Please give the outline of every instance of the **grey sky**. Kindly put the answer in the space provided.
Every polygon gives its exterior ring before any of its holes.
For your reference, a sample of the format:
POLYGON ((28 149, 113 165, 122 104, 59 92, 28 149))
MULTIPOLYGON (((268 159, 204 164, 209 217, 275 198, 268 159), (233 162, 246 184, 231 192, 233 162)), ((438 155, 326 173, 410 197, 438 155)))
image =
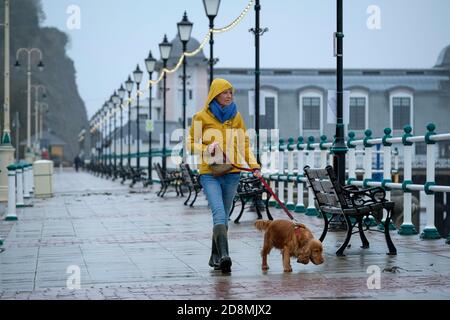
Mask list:
MULTIPOLYGON (((208 29, 208 20, 205 15, 202 0, 42 0, 47 18, 43 26, 54 26, 70 35, 71 43, 68 54, 74 60, 77 73, 77 81, 80 93, 86 104, 89 117, 95 112, 135 67, 138 61, 144 69, 143 61, 150 50, 159 58, 158 44, 166 32, 170 40, 177 35, 176 23, 181 20, 183 12, 187 10, 189 18, 194 24, 193 36, 201 41, 208 29), (78 5, 81 11, 81 29, 69 30, 66 23, 70 15, 66 11, 70 5, 78 5)), ((412 68, 433 67, 441 49, 450 44, 450 21, 447 16, 450 11, 450 0, 345 0, 344 25, 344 64, 346 68, 412 68), (369 15, 366 11, 370 5, 377 5, 381 10, 381 30, 368 30, 366 23, 369 15)), ((335 61, 332 55, 332 34, 335 30, 335 0, 261 0, 261 26, 271 29, 261 39, 261 67, 316 68, 335 67, 335 61)), ((230 31, 215 36, 215 55, 221 59, 217 67, 252 67, 254 63, 254 44, 252 34, 247 31, 255 24, 253 6, 242 23, 230 31)), ((236 18, 247 4, 249 0, 222 0, 218 15, 215 21, 216 27, 222 27, 236 18)), ((209 55, 208 45, 204 54, 209 55)))

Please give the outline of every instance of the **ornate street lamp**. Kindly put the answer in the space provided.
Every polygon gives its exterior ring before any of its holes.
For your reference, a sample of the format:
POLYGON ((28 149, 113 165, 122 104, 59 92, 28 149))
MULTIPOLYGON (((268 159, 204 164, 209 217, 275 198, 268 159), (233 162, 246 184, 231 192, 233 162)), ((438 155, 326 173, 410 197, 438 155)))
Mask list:
MULTIPOLYGON (((152 183, 152 130, 149 130, 148 135, 149 142, 148 161, 148 184, 151 185, 152 183)), ((145 60, 145 62, 149 78, 149 80, 152 80, 152 75, 155 69, 156 64, 156 60, 152 55, 151 51, 150 51, 148 56, 145 60)), ((149 87, 149 110, 148 117, 149 121, 152 121, 152 86, 150 82, 149 87)))
POLYGON ((130 75, 125 83, 126 90, 128 93, 128 150, 127 163, 128 167, 131 167, 131 94, 133 89, 134 83, 131 79, 130 75))
POLYGON ((120 99, 120 144, 120 164, 121 170, 123 167, 123 110, 122 106, 124 97, 126 92, 122 84, 118 90, 118 95, 120 99))
POLYGON ((260 128, 260 121, 259 117, 260 113, 260 54, 260 38, 264 33, 268 31, 268 28, 260 29, 260 13, 261 9, 260 0, 256 0, 254 10, 255 8, 255 28, 252 28, 248 31, 254 33, 255 39, 255 120, 256 142, 256 158, 258 163, 260 163, 260 138, 259 134, 260 128))
POLYGON ((345 143, 344 134, 343 111, 343 36, 344 38, 343 29, 343 0, 337 0, 337 32, 334 34, 337 39, 337 51, 335 55, 337 59, 337 109, 336 134, 331 151, 334 154, 333 165, 335 171, 339 182, 343 185, 345 185, 345 155, 348 149, 345 143))
POLYGON ((101 114, 102 120, 102 142, 103 166, 106 167, 107 165, 107 150, 106 152, 107 144, 107 126, 106 122, 107 110, 107 106, 106 102, 105 102, 102 108, 101 114))
POLYGON ((118 177, 117 176, 117 162, 116 157, 117 159, 116 140, 116 109, 120 102, 120 99, 115 90, 114 93, 112 97, 112 101, 114 106, 113 108, 114 118, 114 135, 113 133, 114 141, 114 178, 118 177))
POLYGON ((19 48, 16 53, 16 61, 14 65, 18 70, 21 66, 19 60, 21 53, 26 53, 27 59, 27 145, 26 152, 30 158, 31 146, 31 84, 32 68, 31 60, 33 52, 39 54, 39 62, 37 65, 38 71, 43 71, 44 67, 42 60, 43 55, 41 50, 38 48, 19 48))
POLYGON ((143 73, 140 69, 138 64, 133 74, 134 82, 136 83, 137 87, 137 95, 136 93, 137 99, 137 103, 136 110, 137 116, 136 114, 137 135, 137 171, 139 174, 140 170, 140 131, 139 114, 139 110, 140 94, 139 90, 143 75, 143 73))
MULTIPOLYGON (((193 26, 193 23, 188 20, 187 13, 184 11, 184 15, 181 21, 177 24, 178 30, 178 34, 180 41, 181 39, 182 45, 183 53, 187 51, 187 44, 190 39, 193 26)), ((186 63, 187 57, 184 57, 183 62, 183 73, 182 77, 183 85, 183 140, 183 152, 182 150, 183 163, 186 155, 185 149, 186 123, 186 63)))
MULTIPOLYGON (((166 174, 166 74, 164 71, 163 82, 163 146, 162 165, 163 173, 166 174)), ((169 58, 172 47, 172 44, 168 42, 166 34, 164 36, 163 42, 160 43, 159 46, 161 58, 163 61, 163 69, 167 68, 167 61, 169 58)))
POLYGON ((108 121, 109 135, 109 139, 107 140, 109 144, 109 164, 110 170, 113 166, 113 161, 112 159, 113 153, 112 146, 113 148, 112 141, 112 126, 111 128, 112 123, 112 119, 111 115, 113 111, 114 107, 113 101, 112 100, 112 96, 111 96, 107 103, 108 107, 108 121))
POLYGON ((215 59, 214 60, 213 51, 213 47, 214 43, 213 36, 213 32, 211 31, 214 27, 214 20, 217 15, 220 4, 220 0, 203 0, 204 8, 205 8, 205 12, 209 19, 210 39, 209 44, 210 42, 210 57, 209 61, 210 67, 210 82, 209 80, 210 86, 213 80, 213 67, 215 59))

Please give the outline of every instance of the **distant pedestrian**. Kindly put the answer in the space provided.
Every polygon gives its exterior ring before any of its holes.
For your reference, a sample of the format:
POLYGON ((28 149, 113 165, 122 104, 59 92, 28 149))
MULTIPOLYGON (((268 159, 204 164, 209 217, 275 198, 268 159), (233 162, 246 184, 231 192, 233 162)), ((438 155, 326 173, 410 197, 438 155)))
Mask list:
POLYGON ((47 149, 45 148, 44 148, 41 153, 41 158, 45 160, 49 160, 49 153, 47 149))
POLYGON ((78 172, 79 168, 80 167, 82 163, 81 158, 77 155, 74 160, 74 163, 76 172, 78 172))

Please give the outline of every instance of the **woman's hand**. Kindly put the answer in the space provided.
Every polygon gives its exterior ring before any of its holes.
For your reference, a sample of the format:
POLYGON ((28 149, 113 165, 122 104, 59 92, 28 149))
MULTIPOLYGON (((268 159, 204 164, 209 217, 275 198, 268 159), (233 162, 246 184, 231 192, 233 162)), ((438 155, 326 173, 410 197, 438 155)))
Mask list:
POLYGON ((211 143, 209 146, 208 144, 207 151, 212 155, 214 155, 216 147, 217 148, 219 144, 218 142, 215 142, 211 143))
POLYGON ((257 169, 253 171, 254 178, 255 177, 259 178, 262 177, 262 172, 259 170, 261 169, 257 169))

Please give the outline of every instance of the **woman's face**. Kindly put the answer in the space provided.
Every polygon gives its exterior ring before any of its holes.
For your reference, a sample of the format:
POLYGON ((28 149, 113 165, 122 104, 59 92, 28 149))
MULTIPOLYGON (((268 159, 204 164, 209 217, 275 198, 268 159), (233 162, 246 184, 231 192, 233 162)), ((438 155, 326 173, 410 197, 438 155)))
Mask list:
POLYGON ((233 93, 232 89, 228 89, 217 95, 215 99, 216 99, 218 103, 222 106, 226 106, 230 105, 233 101, 233 93))

